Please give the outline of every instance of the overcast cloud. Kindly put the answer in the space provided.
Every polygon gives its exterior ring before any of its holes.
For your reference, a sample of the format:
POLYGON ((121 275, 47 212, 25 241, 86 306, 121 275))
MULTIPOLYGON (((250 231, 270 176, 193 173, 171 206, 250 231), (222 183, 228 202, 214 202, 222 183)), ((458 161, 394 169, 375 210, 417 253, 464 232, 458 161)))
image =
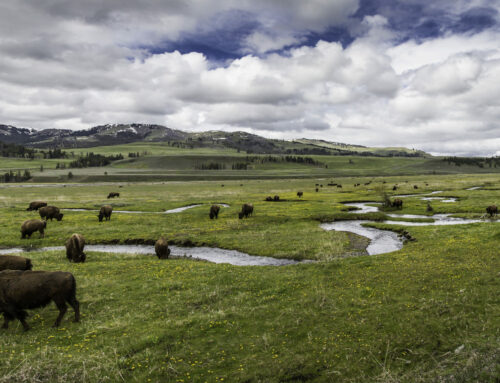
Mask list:
POLYGON ((500 155, 500 0, 435 1, 428 5, 416 0, 275 0, 189 0, 167 1, 155 0, 84 0, 18 0, 0 3, 0 123, 21 127, 82 129, 105 123, 155 123, 186 131, 221 130, 242 130, 274 138, 314 138, 373 146, 405 146, 440 154, 477 155, 500 155))

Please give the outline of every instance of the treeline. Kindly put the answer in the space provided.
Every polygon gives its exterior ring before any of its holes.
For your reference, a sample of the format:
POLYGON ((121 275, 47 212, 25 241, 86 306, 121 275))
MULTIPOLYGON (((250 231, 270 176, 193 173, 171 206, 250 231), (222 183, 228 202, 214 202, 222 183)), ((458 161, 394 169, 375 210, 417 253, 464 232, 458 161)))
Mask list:
POLYGON ((195 166, 195 169, 200 170, 222 170, 226 169, 226 165, 224 163, 211 162, 209 163, 196 164, 195 166))
POLYGON ((13 182, 23 182, 28 180, 31 179, 31 174, 28 169, 23 171, 25 172, 21 172, 21 170, 17 170, 17 172, 10 170, 11 171, 7 172, 2 175, 0 175, 0 182, 6 183, 13 182))
POLYGON ((495 168, 500 165, 500 157, 492 157, 488 158, 484 157, 446 157, 442 160, 448 163, 448 165, 454 164, 456 166, 460 166, 464 165, 471 166, 476 166, 480 168, 484 168, 487 167, 491 168, 495 168))
POLYGON ((110 164, 110 163, 114 161, 121 160, 125 157, 121 154, 107 156, 90 152, 69 163, 69 168, 76 168, 97 167, 106 166, 110 164))
POLYGON ((43 151, 40 151, 43 156, 44 159, 56 159, 67 158, 68 156, 66 152, 61 150, 60 148, 57 148, 53 150, 49 149, 47 152, 42 150, 43 151))
POLYGON ((21 158, 26 158, 31 159, 35 158, 35 150, 19 145, 0 142, 0 154, 2 157, 21 158))
MULTIPOLYGON (((324 163, 317 161, 311 157, 291 156, 275 156, 270 155, 266 156, 246 156, 242 162, 236 162, 231 164, 231 170, 247 170, 251 168, 256 164, 273 163, 295 163, 320 167, 328 167, 324 163)), ((209 162, 211 163, 196 164, 194 169, 201 170, 222 170, 226 169, 226 164, 215 162, 209 162)))

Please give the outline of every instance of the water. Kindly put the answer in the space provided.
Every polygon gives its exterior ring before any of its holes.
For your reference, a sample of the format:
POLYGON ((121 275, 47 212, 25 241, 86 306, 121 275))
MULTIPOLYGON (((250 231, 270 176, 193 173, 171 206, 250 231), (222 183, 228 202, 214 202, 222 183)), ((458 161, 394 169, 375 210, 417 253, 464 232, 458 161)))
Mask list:
MULTIPOLYGON (((376 221, 362 220, 349 220, 345 221, 339 221, 319 225, 325 230, 332 230, 350 232, 369 238, 371 240, 369 245, 366 249, 369 255, 383 254, 399 250, 403 247, 403 239, 394 232, 391 231, 361 226, 366 223, 373 223, 376 221)), ((382 222, 388 224, 410 226, 438 226, 477 223, 483 221, 476 219, 467 219, 450 217, 450 214, 436 214, 432 216, 405 214, 394 214, 387 214, 391 218, 422 219, 427 219, 432 218, 434 222, 415 222, 388 220, 382 222)), ((374 202, 366 202, 364 203, 349 203, 344 205, 349 206, 353 206, 359 208, 353 213, 366 213, 378 211, 378 208, 367 204, 377 204, 374 202)), ((440 191, 428 194, 438 194, 440 191)), ((406 195, 407 198, 415 195, 406 195)))
MULTIPOLYGON (((279 259, 270 257, 254 256, 234 250, 229 250, 217 248, 203 247, 194 247, 190 248, 174 246, 169 246, 171 252, 170 256, 175 258, 188 257, 196 259, 205 260, 214 263, 226 263, 237 266, 279 266, 290 265, 299 263, 298 261, 287 259, 279 259)), ((142 245, 85 245, 85 252, 91 251, 100 252, 111 254, 127 254, 152 255, 156 256, 154 246, 142 245)), ((47 247, 30 249, 19 248, 1 249, 0 255, 22 253, 27 253, 33 251, 39 252, 48 251, 61 251, 66 249, 62 246, 47 247)))
MULTIPOLYGON (((194 204, 186 206, 167 210, 163 212, 141 211, 117 210, 113 210, 113 213, 138 214, 170 214, 179 213, 192 208, 203 206, 203 204, 194 204)), ((60 210, 70 211, 83 212, 81 211, 90 212, 98 212, 99 210, 92 209, 76 208, 63 208, 60 210)), ((226 207, 226 208, 231 206, 227 204, 221 203, 220 202, 219 206, 226 207)))
POLYGON ((476 186, 474 187, 468 188, 465 190, 471 191, 475 190, 482 189, 482 186, 476 186))

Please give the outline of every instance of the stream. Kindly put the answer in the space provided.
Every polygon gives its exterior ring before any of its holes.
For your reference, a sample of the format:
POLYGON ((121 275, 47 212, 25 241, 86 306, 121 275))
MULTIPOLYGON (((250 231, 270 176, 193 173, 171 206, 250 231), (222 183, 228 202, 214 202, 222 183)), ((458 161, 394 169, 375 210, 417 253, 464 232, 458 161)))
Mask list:
MULTIPOLYGON (((170 257, 177 258, 191 258, 208 261, 214 263, 227 263, 238 266, 281 266, 301 263, 298 261, 287 259, 279 259, 270 257, 254 256, 234 250, 206 247, 188 247, 168 246, 171 251, 170 257)), ((156 256, 154 246, 144 245, 86 245, 84 251, 100 252, 110 254, 128 254, 151 255, 156 256)), ((65 250, 65 246, 55 246, 29 249, 19 247, 0 250, 0 255, 50 251, 60 251, 65 250)))
MULTIPOLYGON (((192 204, 194 205, 189 205, 160 212, 150 211, 142 211, 134 210, 136 211, 122 210, 113 210, 112 214, 113 213, 137 214, 172 214, 179 213, 192 208, 203 206, 203 204, 192 204)), ((60 209, 65 211, 86 212, 100 212, 96 209, 74 208, 62 208, 60 209)), ((230 207, 230 205, 222 203, 216 204, 223 207, 230 207)))
MULTIPOLYGON (((369 245, 366 249, 369 255, 374 255, 387 253, 399 250, 403 247, 403 239, 395 232, 368 227, 364 227, 363 224, 376 222, 369 220, 348 220, 329 223, 324 223, 319 226, 325 230, 331 230, 349 232, 369 238, 371 240, 369 245)), ((436 214, 431 216, 423 215, 401 214, 385 214, 391 218, 416 219, 425 219, 432 218, 435 222, 414 222, 390 220, 383 221, 380 223, 409 226, 430 226, 451 225, 477 223, 483 221, 476 219, 467 219, 450 217, 451 214, 436 214)), ((361 214, 375 212, 379 210, 377 206, 369 206, 374 204, 379 205, 381 203, 373 202, 365 202, 361 203, 344 203, 344 205, 357 208, 359 210, 351 211, 351 213, 361 214)), ((394 196, 399 198, 412 197, 417 197, 442 193, 442 191, 436 191, 431 193, 394 196)), ((426 200, 439 198, 444 202, 456 202, 456 198, 432 197, 423 197, 422 200, 426 200)))

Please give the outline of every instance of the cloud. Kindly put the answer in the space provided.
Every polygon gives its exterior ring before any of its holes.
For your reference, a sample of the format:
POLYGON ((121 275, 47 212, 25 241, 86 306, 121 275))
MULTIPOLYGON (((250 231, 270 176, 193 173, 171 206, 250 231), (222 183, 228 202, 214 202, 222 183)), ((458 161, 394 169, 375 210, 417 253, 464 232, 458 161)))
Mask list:
POLYGON ((484 11, 485 7, 498 9, 495 2, 479 1, 472 2, 456 1, 448 13, 441 1, 423 6, 421 2, 374 2, 370 9, 365 1, 346 0, 333 2, 324 0, 304 1, 187 1, 124 0, 69 2, 61 0, 20 1, 0 3, 0 87, 0 122, 22 127, 79 129, 105 123, 149 122, 192 131, 215 129, 254 132, 276 138, 308 137, 368 145, 413 147, 438 153, 493 154, 498 151, 500 110, 500 53, 498 28, 483 17, 487 12, 496 21, 498 13, 484 11), (409 16, 404 4, 414 11, 415 25, 430 23, 428 29, 438 28, 436 33, 410 35, 400 29, 409 16), (457 31, 450 27, 464 18, 473 18, 480 27, 457 31), (211 54, 193 51, 196 46, 233 55, 228 59, 212 61, 211 54), (332 36, 350 34, 349 43, 321 40, 326 30, 332 36))

